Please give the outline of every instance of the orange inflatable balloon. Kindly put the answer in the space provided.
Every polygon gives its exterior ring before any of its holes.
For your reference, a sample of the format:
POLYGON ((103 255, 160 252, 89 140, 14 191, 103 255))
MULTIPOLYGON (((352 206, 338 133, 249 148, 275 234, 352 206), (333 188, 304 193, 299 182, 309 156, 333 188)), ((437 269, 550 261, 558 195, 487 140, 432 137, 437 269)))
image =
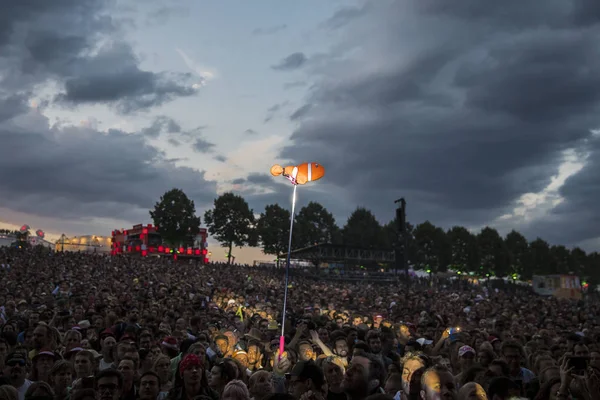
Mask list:
POLYGON ((325 173, 324 167, 320 164, 312 162, 310 163, 303 163, 297 166, 289 166, 283 167, 277 164, 272 166, 270 171, 273 176, 278 176, 282 175, 292 182, 292 184, 299 185, 303 185, 307 183, 321 179, 325 173))

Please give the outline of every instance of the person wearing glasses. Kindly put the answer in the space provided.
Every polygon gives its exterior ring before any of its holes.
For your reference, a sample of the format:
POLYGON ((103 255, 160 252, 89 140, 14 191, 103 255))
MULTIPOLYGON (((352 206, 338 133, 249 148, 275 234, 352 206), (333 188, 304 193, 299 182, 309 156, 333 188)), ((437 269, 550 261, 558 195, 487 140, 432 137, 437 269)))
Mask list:
POLYGON ((122 374, 118 371, 114 369, 105 369, 96 374, 96 390, 99 400, 119 400, 122 392, 124 379, 122 374))
POLYGON ((26 379, 28 370, 27 361, 25 356, 22 352, 13 352, 6 357, 4 375, 8 377, 12 386, 16 388, 19 394, 19 400, 24 400, 25 394, 32 383, 30 380, 26 379))

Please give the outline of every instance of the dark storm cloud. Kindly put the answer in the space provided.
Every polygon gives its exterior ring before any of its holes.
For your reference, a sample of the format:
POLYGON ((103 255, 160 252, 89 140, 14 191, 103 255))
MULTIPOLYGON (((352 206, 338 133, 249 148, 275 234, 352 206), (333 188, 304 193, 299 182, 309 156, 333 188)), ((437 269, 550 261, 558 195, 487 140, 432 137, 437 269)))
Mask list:
POLYGON ((223 163, 227 161, 227 158, 225 156, 221 155, 216 155, 214 158, 215 160, 223 163))
POLYGON ((231 184, 237 185, 245 183, 247 181, 243 178, 239 178, 232 180, 231 184))
MULTIPOLYGON (((543 231, 544 238, 555 244, 568 244, 572 245, 595 238, 599 238, 600 212, 600 205, 597 200, 600 196, 600 135, 596 134, 584 142, 575 155, 578 161, 586 160, 585 165, 581 171, 571 176, 560 189, 559 193, 564 200, 543 220, 537 221, 526 230, 536 235, 543 231)), ((598 250, 599 241, 591 249, 598 250)))
POLYGON ((164 116, 157 116, 149 127, 142 129, 141 133, 150 137, 156 138, 162 134, 169 133, 177 133, 181 132, 181 126, 175 121, 172 118, 164 116))
POLYGON ((99 22, 98 13, 104 7, 115 2, 111 0, 107 0, 103 5, 98 4, 95 0, 57 0, 49 2, 25 1, 11 2, 10 6, 6 3, 2 8, 2 12, 0 15, 0 46, 6 46, 15 35, 27 35, 27 29, 33 26, 39 28, 44 25, 44 22, 49 22, 54 19, 65 21, 70 19, 65 14, 71 13, 82 18, 80 21, 73 21, 67 26, 63 26, 63 31, 68 30, 64 28, 77 26, 82 28, 86 26, 90 29, 96 29, 93 25, 99 22))
POLYGON ((59 101, 72 104, 91 103, 103 103, 114 105, 116 110, 122 114, 127 114, 161 105, 178 97, 192 96, 197 91, 192 87, 192 75, 188 73, 169 73, 165 72, 157 73, 139 70, 138 61, 130 46, 121 43, 109 46, 103 49, 93 58, 86 63, 81 63, 79 71, 66 79, 65 84, 65 91, 55 98, 59 101))
POLYGON ((259 173, 252 173, 247 176, 246 180, 251 184, 268 185, 272 185, 274 180, 272 176, 267 174, 259 173))
POLYGON ((104 103, 123 113, 145 109, 165 103, 178 97, 192 95, 190 75, 143 71, 131 46, 123 40, 122 15, 114 10, 115 1, 75 0, 33 1, 13 1, 0 12, 0 128, 0 202, 3 208, 41 218, 67 220, 80 227, 94 218, 108 218, 129 220, 148 219, 147 211, 164 192, 174 187, 182 188, 200 206, 212 202, 216 191, 216 184, 205 179, 204 172, 175 166, 176 160, 167 159, 162 151, 148 144, 147 139, 165 133, 182 134, 180 125, 168 117, 160 116, 142 133, 129 133, 116 130, 98 131, 94 118, 88 118, 85 126, 75 127, 57 118, 53 127, 41 112, 48 100, 38 101, 36 111, 28 107, 34 95, 46 98, 46 92, 58 89, 57 99, 72 107, 82 103, 104 103))
POLYGON ((305 104, 293 112, 290 116, 290 120, 294 121, 300 119, 306 115, 310 110, 312 106, 309 104, 305 104))
POLYGON ((111 130, 105 133, 92 129, 72 126, 50 127, 47 118, 36 112, 31 112, 0 124, 0 202, 5 207, 15 211, 59 219, 79 219, 96 217, 129 219, 133 215, 143 215, 165 191, 177 187, 182 189, 200 206, 210 203, 215 196, 216 184, 205 179, 204 172, 177 166, 171 160, 167 160, 159 150, 147 144, 144 135, 111 130))
POLYGON ((279 104, 275 104, 268 109, 267 112, 270 113, 274 113, 280 110, 286 103, 277 103, 279 104))
POLYGON ((277 64, 270 67, 275 70, 288 71, 298 69, 304 65, 308 59, 304 53, 300 52, 296 52, 291 54, 283 59, 277 64))
POLYGON ((167 121, 166 130, 166 132, 173 133, 177 133, 181 132, 181 127, 177 122, 170 118, 166 117, 167 121))
POLYGON ((200 153, 207 154, 213 152, 215 145, 215 144, 210 142, 205 139, 201 138, 197 138, 193 144, 193 149, 198 152, 200 153))
POLYGON ((260 197, 266 193, 270 193, 274 196, 279 196, 281 191, 286 187, 284 180, 280 177, 274 177, 270 174, 258 173, 251 173, 245 178, 236 179, 238 185, 243 185, 243 193, 244 197, 248 196, 253 198, 260 197))
MULTIPOLYGON (((280 157, 298 162, 309 160, 323 163, 327 172, 325 178, 316 184, 326 187, 332 197, 343 198, 354 207, 358 204, 372 208, 383 221, 392 218, 395 198, 407 198, 409 221, 420 222, 427 219, 444 226, 485 224, 510 211, 522 194, 542 190, 557 172, 565 150, 576 148, 591 137, 590 129, 600 127, 600 54, 596 39, 600 34, 600 27, 593 17, 581 22, 582 11, 573 5, 588 5, 590 13, 597 11, 591 2, 549 1, 543 9, 515 0, 487 7, 474 0, 448 8, 444 0, 405 1, 369 1, 362 16, 348 20, 342 28, 342 41, 332 49, 329 62, 325 59, 308 71, 314 81, 306 107, 310 107, 310 118, 298 118, 299 125, 280 157)), ((336 216, 342 216, 339 203, 332 206, 336 216)))
POLYGON ((47 2, 20 1, 3 8, 0 18, 0 69, 6 71, 0 78, 0 87, 7 91, 29 93, 40 84, 51 82, 60 89, 56 100, 70 107, 85 103, 101 103, 114 107, 118 112, 125 114, 147 109, 164 104, 176 98, 194 95, 196 91, 192 86, 194 82, 190 74, 145 71, 139 68, 139 60, 130 45, 123 41, 121 26, 116 13, 110 13, 115 2, 111 0, 99 2, 91 0, 59 0, 47 2))
POLYGON ((339 10, 331 17, 324 23, 324 27, 332 29, 338 29, 344 26, 352 20, 359 17, 364 15, 366 11, 366 6, 361 8, 357 7, 344 7, 339 10))
POLYGON ((277 115, 283 108, 287 107, 290 103, 289 101, 285 101, 280 103, 275 104, 268 109, 267 111, 267 115, 264 121, 264 123, 266 123, 270 121, 277 116, 277 115))
POLYGON ((17 115, 24 113, 28 109, 27 98, 26 96, 17 94, 9 97, 1 98, 0 96, 0 123, 4 121, 12 118, 17 115))
POLYGON ((280 24, 282 25, 271 26, 273 27, 261 28, 257 28, 252 31, 253 36, 254 35, 271 35, 282 31, 288 28, 286 24, 280 24))
POLYGON ((294 82, 289 82, 284 84, 284 89, 291 89, 296 88, 303 87, 307 86, 307 83, 303 81, 292 81, 294 82))

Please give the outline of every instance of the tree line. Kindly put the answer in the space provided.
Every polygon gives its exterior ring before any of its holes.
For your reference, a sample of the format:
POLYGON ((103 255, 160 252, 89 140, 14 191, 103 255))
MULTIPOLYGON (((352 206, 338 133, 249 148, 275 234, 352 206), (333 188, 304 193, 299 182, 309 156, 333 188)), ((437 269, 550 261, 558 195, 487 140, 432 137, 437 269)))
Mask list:
MULTIPOLYGON (((514 276, 526 280, 537 274, 563 274, 574 273, 591 283, 600 283, 600 254, 596 252, 588 253, 577 247, 570 249, 562 245, 552 245, 540 238, 529 241, 520 233, 514 230, 503 237, 493 227, 486 227, 475 234, 464 227, 456 226, 446 230, 426 221, 416 225, 406 223, 406 248, 401 248, 410 266, 433 273, 451 270, 481 277, 492 276, 501 277, 514 276)), ((224 247, 229 249, 228 256, 230 260, 233 247, 260 246, 265 253, 282 260, 287 252, 290 223, 290 211, 276 204, 268 204, 257 218, 243 197, 232 193, 225 193, 214 200, 213 208, 204 212, 204 221, 211 235, 224 247)), ((311 202, 299 210, 295 218, 292 248, 297 249, 325 243, 337 244, 364 249, 394 249, 405 244, 399 238, 396 220, 381 224, 369 209, 359 207, 349 217, 344 226, 340 227, 331 213, 319 203, 311 202)), ((200 226, 200 218, 195 215, 194 203, 178 188, 165 194, 150 213, 164 238, 172 243, 181 242, 191 232, 197 232, 200 226)))

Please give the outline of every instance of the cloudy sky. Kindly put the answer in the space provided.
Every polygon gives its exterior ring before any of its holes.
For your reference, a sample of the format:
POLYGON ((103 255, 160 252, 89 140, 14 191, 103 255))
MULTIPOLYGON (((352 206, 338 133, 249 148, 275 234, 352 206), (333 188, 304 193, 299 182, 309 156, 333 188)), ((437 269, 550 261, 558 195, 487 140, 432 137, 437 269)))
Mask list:
MULTIPOLYGON (((271 163, 314 161, 324 164, 328 175, 314 186, 299 189, 299 206, 316 199, 333 212, 340 226, 357 206, 371 208, 382 223, 392 218, 395 198, 406 197, 410 222, 430 221, 447 228, 457 224, 475 228, 491 224, 504 233, 515 227, 532 239, 540 235, 551 242, 600 250, 600 49, 600 2, 593 0, 566 0, 482 2, 478 0, 305 0, 301 1, 117 0, 1 0, 0 29, 0 225, 13 226, 25 223, 55 235, 109 234, 110 230, 149 220, 148 210, 163 192, 174 187, 184 188, 202 214, 218 194, 231 189, 245 197, 257 213, 269 202, 289 206, 290 186, 267 175, 271 163)), ((261 257, 247 252, 245 261, 261 257)))

